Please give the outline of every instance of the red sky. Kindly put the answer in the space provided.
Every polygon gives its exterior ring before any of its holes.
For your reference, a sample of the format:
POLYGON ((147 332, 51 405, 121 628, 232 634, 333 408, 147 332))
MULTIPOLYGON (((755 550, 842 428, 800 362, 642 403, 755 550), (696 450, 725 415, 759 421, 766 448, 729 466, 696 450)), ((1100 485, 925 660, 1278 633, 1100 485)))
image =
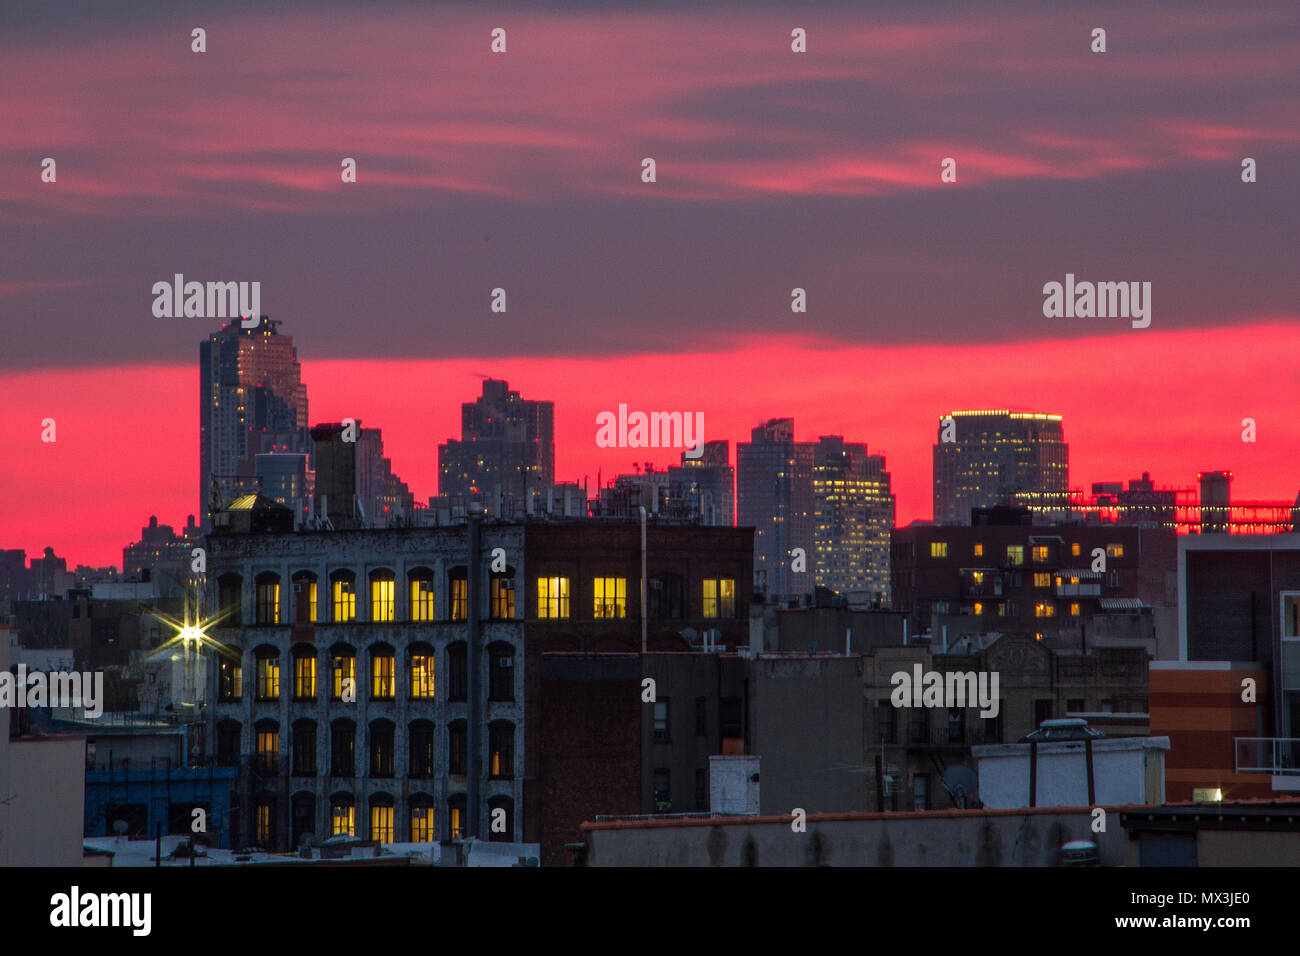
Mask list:
MULTIPOLYGON (((479 395, 479 373, 506 379, 526 397, 556 401, 557 477, 567 480, 631 470, 631 462, 650 460, 662 468, 677 459, 660 450, 598 449, 594 416, 625 401, 630 409, 703 411, 706 438, 728 438, 735 443, 763 418, 794 415, 799 440, 840 433, 886 455, 898 500, 898 523, 931 516, 931 451, 939 415, 955 408, 1029 408, 1063 414, 1073 486, 1087 488, 1093 481, 1129 479, 1148 469, 1159 485, 1192 486, 1197 470, 1233 470, 1235 498, 1293 500, 1300 483, 1300 425, 1290 410, 1300 406, 1300 381, 1290 357, 1300 353, 1300 329, 1294 324, 1265 324, 1202 332, 1125 331, 1109 337, 1017 346, 864 349, 790 340, 722 352, 583 359, 474 359, 438 361, 303 361, 313 422, 352 416, 383 429, 386 451, 419 500, 436 492, 436 444, 458 433, 459 403, 479 395), (1256 418, 1258 442, 1241 442, 1241 419, 1256 418)), ((137 538, 150 513, 177 526, 197 507, 197 369, 189 365, 0 374, 0 432, 11 436, 0 478, 0 542, 36 555, 48 544, 72 563, 121 564, 121 546, 137 538), (56 419, 56 443, 40 442, 42 418, 56 419)))

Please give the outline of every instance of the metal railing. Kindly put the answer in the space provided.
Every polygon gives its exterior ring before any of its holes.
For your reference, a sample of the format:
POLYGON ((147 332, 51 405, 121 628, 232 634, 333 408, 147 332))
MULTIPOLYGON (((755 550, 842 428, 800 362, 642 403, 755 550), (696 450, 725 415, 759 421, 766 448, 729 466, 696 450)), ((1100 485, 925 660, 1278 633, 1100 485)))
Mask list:
POLYGON ((1234 738, 1235 770, 1240 773, 1266 773, 1284 775, 1300 775, 1300 738, 1234 738))

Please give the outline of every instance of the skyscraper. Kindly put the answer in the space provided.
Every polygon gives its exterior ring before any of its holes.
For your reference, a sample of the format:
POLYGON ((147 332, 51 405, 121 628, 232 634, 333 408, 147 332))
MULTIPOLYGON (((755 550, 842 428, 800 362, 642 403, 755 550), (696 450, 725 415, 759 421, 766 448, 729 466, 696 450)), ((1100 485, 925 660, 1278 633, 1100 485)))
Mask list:
POLYGON ((383 455, 382 431, 377 428, 363 428, 357 418, 351 426, 340 423, 319 424, 310 429, 318 460, 315 475, 315 513, 320 520, 328 519, 335 529, 356 528, 379 528, 399 526, 414 513, 414 499, 406 484, 393 473, 390 460, 383 455))
POLYGON ((444 498, 475 498, 486 504, 517 502, 527 505, 530 499, 538 510, 543 510, 547 493, 554 483, 554 402, 524 400, 502 380, 486 379, 483 384, 481 397, 474 402, 462 404, 462 436, 439 445, 439 495, 444 498))
POLYGON ((255 455, 272 449, 263 447, 263 436, 273 434, 278 445, 288 444, 291 452, 310 455, 312 451, 307 426, 307 396, 292 338, 278 333, 278 322, 262 316, 256 328, 244 328, 238 319, 224 326, 200 344, 200 510, 205 530, 209 529, 214 496, 222 503, 240 492, 256 488, 255 455))
POLYGON ((771 419, 751 431, 751 443, 738 443, 737 478, 738 526, 755 528, 755 577, 770 596, 785 597, 813 592, 815 571, 813 523, 814 507, 812 484, 813 443, 795 443, 793 418, 771 419), (794 549, 802 549, 804 571, 795 572, 793 567, 798 558, 794 549))
POLYGON ((701 456, 693 460, 683 452, 680 465, 668 467, 671 497, 685 506, 706 526, 735 526, 735 471, 729 460, 729 440, 706 441, 701 456))
POLYGON ((841 436, 821 436, 814 450, 813 491, 815 510, 814 540, 816 552, 816 584, 846 595, 853 593, 864 594, 870 600, 888 602, 890 591, 890 536, 895 520, 895 502, 883 455, 868 455, 866 443, 846 443, 841 436))
POLYGON ((940 418, 933 460, 934 521, 939 525, 970 525, 972 508, 1014 504, 1020 500, 1036 508, 1046 509, 1053 503, 1068 510, 1068 447, 1064 440, 1061 415, 997 411, 955 411, 940 418))

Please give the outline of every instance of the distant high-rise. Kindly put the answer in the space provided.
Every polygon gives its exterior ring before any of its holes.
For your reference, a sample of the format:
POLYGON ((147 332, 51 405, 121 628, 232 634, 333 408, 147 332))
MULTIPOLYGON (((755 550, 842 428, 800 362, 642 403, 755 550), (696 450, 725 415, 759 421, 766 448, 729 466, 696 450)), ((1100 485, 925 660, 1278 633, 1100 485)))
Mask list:
POLYGON ((1068 509, 1068 447, 1064 440, 1061 415, 1001 411, 955 411, 940 419, 933 461, 934 522, 941 525, 970 525, 971 509, 1023 503, 1036 510, 1068 509))
POLYGON ((214 497, 219 505, 242 492, 256 489, 255 455, 272 449, 263 446, 263 436, 274 435, 276 444, 289 446, 291 453, 312 454, 307 427, 307 396, 292 338, 277 333, 278 322, 263 316, 256 327, 245 329, 239 319, 225 325, 200 344, 200 512, 205 530, 209 529, 214 497))
POLYGON ((888 602, 890 590, 890 537, 895 521, 895 501, 883 455, 868 455, 866 443, 846 443, 841 436, 822 436, 814 448, 813 491, 815 511, 814 536, 816 559, 816 584, 844 595, 859 594, 872 601, 888 602))
POLYGON ((383 455, 382 431, 377 428, 362 428, 358 418, 352 427, 337 422, 312 426, 311 434, 316 450, 315 493, 315 512, 318 519, 328 519, 335 529, 356 528, 378 528, 400 526, 414 514, 414 498, 406 484, 393 474, 390 460, 383 455), (349 439, 349 428, 354 428, 355 432, 349 439))
POLYGON ((735 526, 735 470, 729 462, 729 440, 705 441, 701 457, 693 459, 682 453, 680 465, 668 467, 671 498, 685 506, 706 526, 735 526))
POLYGON ((814 589, 814 506, 812 480, 814 444, 794 442, 794 419, 770 419, 751 431, 751 443, 738 443, 737 472, 738 526, 755 528, 755 577, 770 596, 784 597, 812 593, 814 589), (802 549, 805 571, 793 572, 794 549, 802 549))
POLYGON ((524 400, 502 380, 486 379, 483 384, 481 397, 474 402, 462 404, 462 436, 439 445, 439 496, 445 499, 465 498, 487 503, 504 502, 511 499, 525 504, 531 500, 538 510, 544 510, 546 495, 554 484, 554 402, 524 400))

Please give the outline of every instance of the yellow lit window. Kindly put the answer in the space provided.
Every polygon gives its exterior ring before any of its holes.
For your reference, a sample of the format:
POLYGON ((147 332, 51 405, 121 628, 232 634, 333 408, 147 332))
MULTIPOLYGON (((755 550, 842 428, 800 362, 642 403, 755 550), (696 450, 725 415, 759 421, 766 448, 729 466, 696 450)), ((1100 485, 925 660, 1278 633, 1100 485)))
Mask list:
POLYGON ((948 543, 943 541, 932 541, 930 544, 930 558, 946 558, 948 555, 948 543))
POLYGON ((317 585, 317 581, 313 579, 303 584, 307 592, 307 621, 314 623, 318 621, 317 585))
POLYGON ((626 578, 598 577, 593 581, 594 597, 593 617, 597 619, 625 618, 627 613, 626 578))
POLYGON ((984 547, 982 543, 975 543, 973 550, 974 556, 979 557, 984 556, 984 547))
POLYGON ((390 577, 379 577, 371 579, 371 620, 378 622, 389 622, 394 620, 394 608, 395 580, 390 577))
POLYGON ((735 579, 711 579, 703 579, 703 618, 730 618, 735 616, 735 579))
POLYGON ((412 688, 411 695, 413 699, 432 699, 434 695, 434 660, 432 655, 416 654, 411 656, 411 670, 412 688))
POLYGON ((316 697, 316 657, 312 656, 299 656, 294 659, 294 697, 300 699, 311 699, 316 697))
POLYGON ((1024 564, 1024 547, 1017 545, 1008 545, 1006 548, 1006 555, 1008 563, 1017 566, 1024 564))
POLYGON ((493 577, 490 582, 492 617, 499 620, 509 620, 515 617, 515 594, 514 583, 512 579, 503 577, 493 577))
POLYGON ((277 699, 279 694, 279 686, 280 670, 278 657, 264 657, 258 659, 257 674, 257 697, 262 700, 270 700, 277 699))
POLYGON ((971 574, 973 584, 984 584, 984 572, 980 571, 976 571, 971 574))
POLYGON ((372 655, 372 698, 379 699, 392 699, 395 693, 394 656, 390 654, 372 655))
POLYGON ((468 601, 468 579, 464 577, 456 577, 451 579, 451 621, 467 621, 468 601))
POLYGON ((1032 549, 1032 557, 1034 562, 1039 563, 1044 563, 1048 560, 1049 550, 1048 546, 1044 545, 1035 545, 1032 549))
POLYGON ((411 842, 435 842, 435 822, 434 811, 432 807, 418 807, 411 810, 411 842))
POLYGON ((280 586, 278 580, 273 582, 259 583, 256 587, 256 598, 257 620, 258 624, 280 624, 280 586))
POLYGON ((338 622, 349 622, 355 620, 356 608, 356 600, 353 582, 345 579, 334 579, 333 584, 333 621, 338 622))
POLYGON ((434 596, 433 583, 430 579, 416 578, 410 581, 410 620, 425 622, 434 620, 434 596))
POLYGON ((1071 544, 1071 552, 1072 556, 1079 556, 1081 552, 1081 548, 1080 543, 1076 542, 1071 544))
POLYGON ((265 761, 274 758, 278 753, 278 731, 272 730, 257 731, 256 738, 257 755, 265 761))
POLYGON ((570 617, 569 604, 570 591, 568 577, 542 577, 537 579, 538 608, 537 617, 544 619, 566 619, 570 617))
POLYGON ((370 839, 379 843, 392 843, 394 839, 393 833, 394 815, 394 808, 390 806, 371 806, 370 839))
POLYGON ((1035 607, 1035 616, 1039 618, 1050 618, 1055 616, 1055 605, 1048 602, 1039 602, 1035 607))
POLYGON ((333 658, 333 682, 332 695, 334 700, 340 700, 343 696, 345 682, 352 681, 351 687, 355 688, 355 657, 348 655, 343 655, 333 658))
POLYGON ((1035 572, 1033 576, 1033 583, 1035 587, 1044 588, 1051 586, 1051 579, 1052 577, 1050 573, 1039 573, 1035 572))
POLYGON ((1071 602, 1070 607, 1070 612, 1071 616, 1076 616, 1076 617, 1080 615, 1080 604, 1077 602, 1071 602))
POLYGON ((269 804, 259 803, 256 807, 256 840, 263 845, 270 843, 272 835, 271 824, 271 808, 269 804))
POLYGON ((458 807, 450 807, 450 819, 451 839, 455 840, 464 838, 464 834, 462 818, 462 810, 458 807))
POLYGON ((354 807, 350 804, 336 804, 332 807, 331 836, 354 836, 354 807))
POLYGON ((984 614, 984 604, 981 602, 974 602, 974 614, 977 616, 984 614))
POLYGON ((1108 558, 1122 558, 1124 554, 1124 549, 1122 544, 1108 544, 1106 547, 1106 553, 1108 558))
POLYGON ((242 700, 242 665, 237 661, 232 661, 223 659, 220 663, 220 677, 219 700, 242 700))

